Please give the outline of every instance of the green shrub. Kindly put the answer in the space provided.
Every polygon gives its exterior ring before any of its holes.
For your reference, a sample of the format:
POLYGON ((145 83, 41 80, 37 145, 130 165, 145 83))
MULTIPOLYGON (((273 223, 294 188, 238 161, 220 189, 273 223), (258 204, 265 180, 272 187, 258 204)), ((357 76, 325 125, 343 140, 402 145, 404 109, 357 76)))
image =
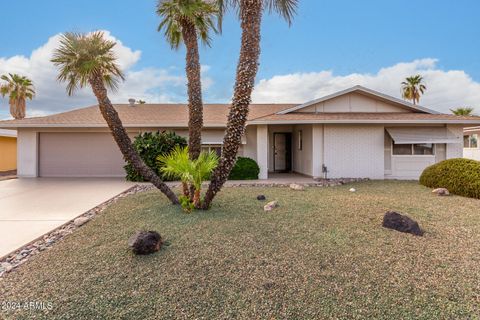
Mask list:
POLYGON ((260 169, 256 161, 250 158, 244 157, 238 157, 238 158, 229 176, 229 180, 251 180, 258 179, 258 174, 259 176, 260 169))
MULTIPOLYGON (((186 139, 172 132, 168 132, 164 131, 162 132, 156 131, 158 132, 148 132, 142 133, 135 137, 133 145, 137 152, 147 165, 148 166, 161 176, 160 169, 161 169, 158 165, 156 159, 159 155, 166 154, 173 150, 175 146, 186 147, 187 143, 186 139)), ((143 177, 135 171, 131 164, 128 163, 124 168, 125 168, 127 174, 126 179, 130 181, 137 181, 139 182, 144 181, 143 177)))
POLYGON ((424 170, 420 178, 420 184, 432 188, 447 188, 451 193, 462 196, 480 199, 480 162, 478 161, 467 159, 457 158, 443 161, 428 167, 424 170))

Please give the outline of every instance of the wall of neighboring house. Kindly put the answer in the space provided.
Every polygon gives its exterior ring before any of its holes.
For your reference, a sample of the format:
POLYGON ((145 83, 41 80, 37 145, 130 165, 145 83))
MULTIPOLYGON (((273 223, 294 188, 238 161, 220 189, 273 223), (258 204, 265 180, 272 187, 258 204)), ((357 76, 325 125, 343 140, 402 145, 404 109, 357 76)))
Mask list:
POLYGON ((480 161, 480 130, 476 131, 469 131, 464 133, 464 134, 467 138, 468 139, 466 143, 464 141, 463 156, 465 158, 480 161))
POLYGON ((0 136, 0 171, 6 171, 15 170, 17 166, 17 141, 16 137, 8 137, 0 136))

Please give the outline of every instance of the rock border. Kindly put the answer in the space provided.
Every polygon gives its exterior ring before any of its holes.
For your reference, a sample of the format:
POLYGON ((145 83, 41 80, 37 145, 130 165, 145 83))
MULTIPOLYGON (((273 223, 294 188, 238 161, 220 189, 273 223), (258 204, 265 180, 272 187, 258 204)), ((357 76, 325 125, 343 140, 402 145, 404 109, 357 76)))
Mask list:
POLYGON ((102 212, 108 207, 122 198, 151 189, 151 186, 147 185, 134 185, 134 186, 93 208, 89 210, 77 217, 25 245, 1 258, 0 259, 0 279, 7 273, 14 271, 18 267, 26 262, 33 256, 43 251, 48 250, 56 243, 60 241, 67 235, 73 233, 76 229, 80 228, 84 223, 89 221, 102 212), (78 224, 78 219, 83 219, 85 222, 78 224))
MULTIPOLYGON (((9 254, 0 258, 0 279, 6 274, 13 271, 18 267, 26 262, 33 256, 43 251, 48 250, 56 243, 60 241, 66 236, 90 221, 96 216, 101 213, 108 207, 122 198, 138 193, 156 189, 152 184, 137 184, 123 192, 112 198, 89 210, 64 224, 23 246, 9 254)), ((340 186, 348 183, 368 181, 368 178, 340 178, 338 179, 319 179, 309 183, 296 183, 305 187, 327 187, 340 186)), ((256 182, 250 183, 240 182, 225 184, 225 187, 289 187, 292 182, 284 183, 277 183, 273 182, 269 183, 256 182)), ((170 183, 170 187, 180 187, 182 184, 170 183)))

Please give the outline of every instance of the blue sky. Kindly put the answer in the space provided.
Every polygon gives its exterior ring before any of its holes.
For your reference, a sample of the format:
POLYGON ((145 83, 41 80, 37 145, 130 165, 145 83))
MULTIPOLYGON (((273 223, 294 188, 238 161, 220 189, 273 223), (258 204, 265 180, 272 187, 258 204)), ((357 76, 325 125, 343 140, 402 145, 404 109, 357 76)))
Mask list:
MULTIPOLYGON (((468 104, 480 108, 480 96, 477 92, 480 79, 480 64, 479 53, 480 23, 478 17, 480 2, 472 0, 442 1, 425 0, 408 2, 395 0, 335 1, 301 0, 297 15, 291 27, 277 15, 266 15, 263 22, 261 63, 257 81, 262 82, 255 100, 277 102, 287 100, 300 102, 358 82, 398 97, 398 81, 405 72, 425 72, 429 94, 425 99, 426 105, 445 111, 448 106, 468 104), (451 81, 458 82, 458 90, 446 99, 442 93, 451 81), (383 69, 387 69, 389 75, 381 79, 378 74, 383 69), (385 79, 392 79, 392 84, 384 85, 385 79), (406 63, 403 69, 398 67, 398 63, 406 63), (302 88, 306 86, 311 89, 306 93, 302 88), (469 91, 461 91, 468 85, 469 91), (399 76, 393 80, 391 74, 399 76)), ((184 63, 184 50, 172 51, 156 28, 159 21, 155 14, 155 0, 87 0, 77 1, 51 0, 41 1, 27 0, 23 1, 5 1, 2 5, 2 12, 22 12, 14 15, 4 14, 0 20, 2 35, 0 51, 0 72, 15 70, 13 57, 20 56, 30 58, 33 51, 45 45, 50 37, 65 31, 85 32, 99 29, 107 31, 133 52, 141 50, 141 55, 128 66, 128 72, 140 72, 146 70, 156 70, 173 78, 173 86, 166 81, 157 86, 143 88, 150 100, 180 102, 185 100, 185 89, 182 82, 184 63)), ((229 15, 225 21, 223 35, 213 37, 212 48, 201 48, 201 62, 205 67, 205 100, 212 102, 226 102, 231 95, 238 52, 240 35, 239 23, 234 15, 229 15)), ((76 100, 54 100, 46 95, 56 92, 42 89, 32 107, 37 114, 48 113, 79 106, 74 103, 91 103, 87 92, 76 100)), ((5 108, 1 108, 0 117, 8 116, 5 108)))

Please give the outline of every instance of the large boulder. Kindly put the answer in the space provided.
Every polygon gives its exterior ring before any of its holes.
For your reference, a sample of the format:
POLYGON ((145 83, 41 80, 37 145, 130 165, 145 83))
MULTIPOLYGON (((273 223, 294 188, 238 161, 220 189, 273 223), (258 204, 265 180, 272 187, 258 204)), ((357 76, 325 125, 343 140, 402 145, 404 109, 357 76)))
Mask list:
POLYGON ((140 231, 135 234, 129 239, 128 244, 131 248, 134 253, 138 255, 142 255, 154 253, 160 249, 163 243, 162 239, 159 233, 155 231, 140 231))
POLYGON ((401 232, 408 233, 419 236, 423 236, 423 232, 419 226, 417 222, 405 215, 392 211, 387 211, 384 216, 382 226, 386 228, 393 229, 401 232))

